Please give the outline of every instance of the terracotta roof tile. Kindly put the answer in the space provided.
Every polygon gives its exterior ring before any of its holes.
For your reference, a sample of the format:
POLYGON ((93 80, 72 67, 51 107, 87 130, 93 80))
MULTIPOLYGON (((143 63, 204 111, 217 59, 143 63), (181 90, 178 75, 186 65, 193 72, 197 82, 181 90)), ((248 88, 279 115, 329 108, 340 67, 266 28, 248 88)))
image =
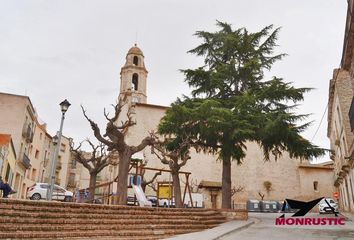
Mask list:
POLYGON ((0 134, 0 146, 8 145, 10 143, 11 139, 11 135, 7 134, 0 134))

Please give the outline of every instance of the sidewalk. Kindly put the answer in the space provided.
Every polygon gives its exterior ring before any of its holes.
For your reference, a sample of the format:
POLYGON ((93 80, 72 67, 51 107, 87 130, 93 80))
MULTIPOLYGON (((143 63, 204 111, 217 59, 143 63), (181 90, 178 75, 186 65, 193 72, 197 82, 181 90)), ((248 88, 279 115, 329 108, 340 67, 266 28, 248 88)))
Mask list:
POLYGON ((248 219, 247 221, 243 221, 237 220, 227 222, 220 225, 214 228, 205 230, 204 231, 180 235, 166 239, 167 240, 215 240, 219 239, 224 236, 234 232, 239 231, 248 227, 253 224, 258 220, 255 219, 248 219))

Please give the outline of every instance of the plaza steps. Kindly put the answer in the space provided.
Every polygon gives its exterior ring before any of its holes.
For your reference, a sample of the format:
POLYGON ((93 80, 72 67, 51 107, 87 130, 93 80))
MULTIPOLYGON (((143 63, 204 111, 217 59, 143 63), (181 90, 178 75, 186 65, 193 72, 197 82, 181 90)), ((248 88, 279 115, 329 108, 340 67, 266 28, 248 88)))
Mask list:
POLYGON ((146 208, 131 206, 124 206, 93 204, 22 200, 4 199, 0 199, 0 239, 96 239, 111 240, 115 239, 126 240, 151 240, 167 238, 174 235, 200 231, 214 227, 226 221, 226 217, 216 210, 204 209, 146 208))

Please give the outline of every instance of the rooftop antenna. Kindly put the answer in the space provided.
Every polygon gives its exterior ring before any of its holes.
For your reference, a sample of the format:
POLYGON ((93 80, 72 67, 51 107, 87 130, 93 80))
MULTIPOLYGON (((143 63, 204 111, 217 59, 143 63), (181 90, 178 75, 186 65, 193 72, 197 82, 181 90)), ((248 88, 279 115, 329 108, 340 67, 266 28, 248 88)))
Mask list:
POLYGON ((137 46, 138 32, 136 29, 135 40, 135 46, 137 46))

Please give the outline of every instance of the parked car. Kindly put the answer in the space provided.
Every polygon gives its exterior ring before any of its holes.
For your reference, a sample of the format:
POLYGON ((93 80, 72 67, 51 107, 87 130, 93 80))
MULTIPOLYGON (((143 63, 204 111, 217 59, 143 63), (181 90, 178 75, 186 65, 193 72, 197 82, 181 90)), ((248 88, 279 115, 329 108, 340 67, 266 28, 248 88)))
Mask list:
POLYGON ((157 206, 157 198, 158 197, 154 196, 148 195, 150 196, 146 196, 147 200, 149 200, 152 204, 152 206, 157 206))
POLYGON ((172 202, 170 199, 162 198, 163 199, 159 199, 159 207, 175 207, 175 203, 174 198, 172 198, 172 202))
MULTIPOLYGON (((27 198, 28 198, 32 200, 40 200, 42 199, 47 200, 47 192, 50 186, 48 183, 35 183, 34 185, 28 188, 27 193, 27 198)), ((54 185, 53 191, 52 200, 56 200, 68 202, 71 202, 73 198, 73 192, 67 190, 57 185, 54 185)))
POLYGON ((333 209, 337 214, 338 212, 338 204, 331 198, 325 198, 321 200, 319 204, 319 212, 320 214, 325 213, 333 213, 333 209))

